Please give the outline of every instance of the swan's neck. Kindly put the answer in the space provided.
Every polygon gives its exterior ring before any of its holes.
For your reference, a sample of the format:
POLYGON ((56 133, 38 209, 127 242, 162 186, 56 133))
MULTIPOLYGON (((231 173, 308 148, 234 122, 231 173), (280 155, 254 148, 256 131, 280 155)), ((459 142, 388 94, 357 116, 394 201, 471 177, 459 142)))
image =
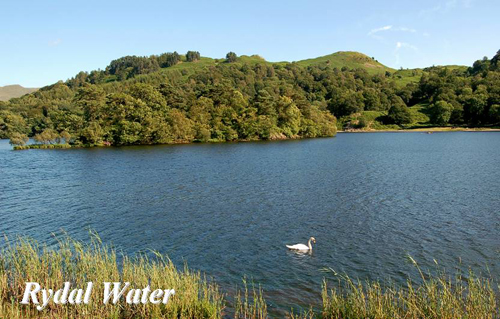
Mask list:
POLYGON ((312 248, 311 239, 309 239, 308 244, 309 250, 312 251, 312 248))

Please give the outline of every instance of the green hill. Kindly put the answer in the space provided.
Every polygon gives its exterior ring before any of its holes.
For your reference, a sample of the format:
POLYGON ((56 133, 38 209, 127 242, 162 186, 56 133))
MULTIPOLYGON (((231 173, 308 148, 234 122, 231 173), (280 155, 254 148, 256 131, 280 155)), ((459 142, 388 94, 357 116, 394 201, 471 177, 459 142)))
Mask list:
POLYGON ((394 72, 395 70, 386 66, 362 53, 349 51, 341 51, 332 54, 320 57, 298 61, 296 63, 301 66, 305 67, 315 65, 328 65, 332 67, 340 68, 345 67, 352 69, 360 68, 365 69, 370 73, 382 73, 386 71, 394 72))
POLYGON ((335 135, 337 129, 373 129, 442 126, 495 126, 500 124, 500 96, 496 88, 500 87, 500 50, 492 60, 477 60, 470 69, 462 66, 436 66, 420 69, 406 69, 394 70, 363 54, 354 52, 339 52, 322 57, 294 62, 270 62, 257 55, 239 56, 231 52, 225 58, 217 59, 201 57, 199 52, 189 51, 184 56, 175 52, 148 56, 126 56, 112 61, 105 69, 79 73, 73 78, 44 87, 32 93, 0 103, 0 138, 11 137, 13 144, 22 145, 30 135, 43 146, 64 140, 78 146, 148 144, 284 139, 335 135))
POLYGON ((419 78, 413 77, 407 79, 408 75, 399 76, 395 76, 397 71, 384 65, 362 53, 347 51, 341 51, 332 54, 312 59, 291 62, 287 61, 271 62, 258 55, 242 55, 237 57, 236 61, 228 64, 225 58, 220 58, 200 57, 200 59, 194 62, 186 62, 186 55, 179 55, 179 60, 176 64, 166 67, 162 67, 155 71, 149 71, 122 79, 117 78, 113 75, 106 75, 104 79, 99 80, 107 92, 113 92, 120 86, 127 83, 158 83, 164 81, 182 81, 187 79, 192 76, 209 71, 212 67, 241 67, 245 65, 252 67, 256 65, 261 65, 265 67, 283 67, 290 64, 303 68, 328 66, 332 68, 362 69, 366 70, 369 75, 391 73, 394 81, 401 86, 409 82, 418 81, 419 78))
MULTIPOLYGON (((261 63, 266 64, 285 65, 289 63, 294 63, 302 67, 328 65, 329 66, 340 69, 344 67, 351 69, 355 69, 359 68, 367 70, 370 74, 377 73, 382 73, 386 71, 393 72, 397 70, 388 67, 362 53, 350 51, 340 51, 335 53, 315 58, 291 62, 287 61, 283 61, 277 62, 267 61, 262 57, 258 55, 250 55, 252 56, 244 55, 238 57, 236 63, 257 64, 261 63)), ((224 59, 219 59, 203 58, 198 63, 205 66, 218 64, 224 61, 224 59)), ((181 63, 176 66, 180 69, 184 68, 186 66, 181 63)))
POLYGON ((12 98, 20 97, 26 94, 31 93, 39 89, 35 88, 25 88, 19 85, 10 85, 6 86, 0 87, 0 101, 6 101, 12 98))

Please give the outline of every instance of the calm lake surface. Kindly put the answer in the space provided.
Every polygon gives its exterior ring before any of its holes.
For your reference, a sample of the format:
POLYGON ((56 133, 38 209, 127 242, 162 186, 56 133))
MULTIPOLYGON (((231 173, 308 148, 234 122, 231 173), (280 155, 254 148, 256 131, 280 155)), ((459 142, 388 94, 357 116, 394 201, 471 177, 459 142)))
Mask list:
POLYGON ((500 276, 500 132, 453 132, 431 134, 405 133, 338 134, 335 138, 277 142, 238 143, 57 150, 12 151, 8 141, 0 140, 0 235, 28 235, 50 245, 56 243, 51 233, 60 234, 62 229, 76 239, 89 240, 88 229, 97 231, 105 243, 111 243, 127 254, 154 249, 166 254, 180 267, 185 262, 192 268, 213 276, 226 292, 233 290, 245 275, 262 285, 272 309, 289 309, 319 304, 323 277, 335 282, 334 273, 321 271, 326 267, 363 279, 392 279, 401 283, 409 276, 415 276, 415 268, 404 258, 409 253, 424 268, 435 269, 434 259, 451 272, 458 268, 500 276), (284 244, 305 243, 311 235, 317 239, 313 255, 300 255, 287 251, 284 244))

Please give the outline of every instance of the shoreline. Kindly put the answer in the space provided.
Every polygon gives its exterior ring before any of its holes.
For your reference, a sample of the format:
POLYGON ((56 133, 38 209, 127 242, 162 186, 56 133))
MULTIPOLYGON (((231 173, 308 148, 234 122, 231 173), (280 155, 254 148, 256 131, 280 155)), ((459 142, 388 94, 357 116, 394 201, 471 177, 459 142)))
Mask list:
MULTIPOLYGON (((84 148, 107 147, 137 146, 146 145, 170 145, 193 144, 205 143, 209 144, 251 142, 266 141, 279 141, 296 140, 316 138, 322 138, 335 137, 335 135, 331 136, 305 137, 294 137, 278 139, 260 140, 251 140, 221 141, 212 141, 204 142, 194 141, 190 142, 186 141, 181 141, 162 144, 142 144, 120 145, 83 145, 61 144, 32 144, 20 146, 14 146, 13 150, 45 149, 67 149, 84 148)), ((379 130, 371 129, 366 130, 362 129, 339 130, 335 133, 413 133, 425 133, 429 134, 443 132, 500 132, 500 128, 489 128, 481 127, 475 128, 453 127, 431 127, 427 128, 423 127, 422 128, 402 129, 383 129, 379 130)), ((1 140, 9 140, 7 139, 0 139, 1 140)))
POLYGON ((360 130, 355 129, 349 130, 340 130, 336 132, 339 133, 394 133, 405 133, 418 132, 423 133, 446 132, 500 132, 500 128, 473 128, 451 127, 431 127, 427 128, 423 128, 403 129, 391 129, 373 130, 375 129, 368 130, 364 130, 360 129, 360 130))

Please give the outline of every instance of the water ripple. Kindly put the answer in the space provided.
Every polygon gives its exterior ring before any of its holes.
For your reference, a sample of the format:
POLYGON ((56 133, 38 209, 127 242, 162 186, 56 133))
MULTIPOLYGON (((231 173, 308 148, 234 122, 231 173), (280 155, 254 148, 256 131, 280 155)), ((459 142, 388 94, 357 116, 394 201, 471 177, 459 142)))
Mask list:
POLYGON ((390 278, 403 283, 407 276, 416 276, 415 269, 404 260, 409 253, 425 268, 434 269, 434 259, 452 271, 456 267, 499 275, 500 227, 500 169, 500 133, 379 134, 342 134, 335 138, 279 142, 241 143, 61 150, 10 151, 6 141, 0 141, 0 232, 9 235, 29 235, 50 245, 56 244, 52 233, 60 234, 62 229, 77 239, 88 240, 88 228, 97 231, 105 242, 111 242, 128 254, 154 249, 166 254, 179 266, 185 262, 215 278, 229 292, 246 274, 262 286, 272 307, 307 309, 308 304, 318 304, 322 279, 333 275, 319 271, 327 267, 361 279, 390 278), (305 241, 313 235, 318 241, 313 255, 299 256, 284 249, 285 244, 305 241))

